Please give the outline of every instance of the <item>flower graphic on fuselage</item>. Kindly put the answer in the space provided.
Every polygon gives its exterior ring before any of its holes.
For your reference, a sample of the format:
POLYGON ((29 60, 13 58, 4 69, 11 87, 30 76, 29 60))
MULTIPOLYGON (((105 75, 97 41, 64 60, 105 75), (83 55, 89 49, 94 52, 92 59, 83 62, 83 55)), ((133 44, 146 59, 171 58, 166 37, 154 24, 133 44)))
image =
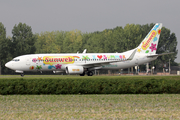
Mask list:
POLYGON ((34 66, 30 66, 29 69, 33 70, 34 68, 34 66))
POLYGON ((36 63, 36 58, 33 58, 32 61, 36 63))
POLYGON ((140 53, 141 51, 142 50, 138 48, 137 51, 138 52, 140 53))
POLYGON ((42 57, 38 57, 37 60, 39 60, 39 63, 42 59, 42 57))
POLYGON ((161 29, 159 29, 158 32, 159 35, 161 33, 161 29))
POLYGON ((54 66, 57 68, 55 69, 61 69, 61 66, 63 65, 58 64, 54 66))
POLYGON ((85 60, 85 62, 86 64, 86 60, 91 58, 87 57, 89 56, 82 56, 83 58, 81 59, 85 60))
POLYGON ((157 41, 157 37, 155 37, 153 41, 153 42, 157 41))
POLYGON ((42 69, 41 64, 39 67, 37 64, 36 69, 38 70, 42 69))
POLYGON ((155 51, 157 48, 156 49, 156 44, 151 43, 151 46, 149 47, 151 50, 152 53, 154 49, 155 51))
POLYGON ((49 65, 48 68, 48 69, 52 69, 57 67, 53 66, 49 65))
POLYGON ((91 58, 87 57, 89 56, 83 56, 82 60, 83 59, 86 60, 91 58))

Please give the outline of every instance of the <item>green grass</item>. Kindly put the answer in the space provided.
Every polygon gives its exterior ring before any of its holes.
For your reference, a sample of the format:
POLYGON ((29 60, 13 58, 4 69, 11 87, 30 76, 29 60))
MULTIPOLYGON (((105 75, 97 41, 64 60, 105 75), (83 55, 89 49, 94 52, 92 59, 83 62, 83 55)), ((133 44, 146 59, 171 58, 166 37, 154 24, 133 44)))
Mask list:
POLYGON ((180 80, 180 76, 155 76, 157 75, 151 76, 136 76, 138 75, 130 76, 87 76, 71 75, 26 75, 23 77, 22 77, 19 75, 0 75, 0 79, 7 79, 11 78, 9 79, 16 78, 30 79, 39 78, 59 78, 63 79, 72 78, 88 79, 91 78, 89 79, 94 78, 106 78, 104 79, 108 78, 115 79, 119 78, 134 79, 144 80, 147 79, 167 79, 176 80, 180 80))
MULTIPOLYGON (((0 119, 115 119, 159 119, 180 119, 180 94, 152 94, 144 95, 138 94, 140 95, 0 95, 0 119)), ((161 79, 180 80, 180 76, 91 76, 93 77, 86 76, 82 77, 74 75, 75 76, 69 75, 25 75, 22 79, 45 78, 60 78, 64 79, 71 78, 77 78, 86 79, 93 78, 108 78, 115 79, 119 78, 136 79, 161 79)), ((1 75, 0 79, 21 78, 19 75, 1 75)))
POLYGON ((0 96, 0 119, 115 119, 156 119, 180 119, 180 94, 163 94, 159 95, 157 94, 155 95, 14 95, 0 96))

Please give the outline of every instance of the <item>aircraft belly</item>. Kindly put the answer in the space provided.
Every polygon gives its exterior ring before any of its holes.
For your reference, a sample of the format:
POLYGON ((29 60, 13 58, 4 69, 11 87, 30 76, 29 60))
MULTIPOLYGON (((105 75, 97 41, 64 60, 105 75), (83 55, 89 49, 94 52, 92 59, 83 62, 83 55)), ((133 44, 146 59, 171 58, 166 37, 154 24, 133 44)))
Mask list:
POLYGON ((133 66, 134 64, 130 62, 120 62, 116 63, 111 63, 107 65, 102 66, 101 70, 102 69, 108 69, 106 70, 111 69, 112 70, 125 68, 133 66))

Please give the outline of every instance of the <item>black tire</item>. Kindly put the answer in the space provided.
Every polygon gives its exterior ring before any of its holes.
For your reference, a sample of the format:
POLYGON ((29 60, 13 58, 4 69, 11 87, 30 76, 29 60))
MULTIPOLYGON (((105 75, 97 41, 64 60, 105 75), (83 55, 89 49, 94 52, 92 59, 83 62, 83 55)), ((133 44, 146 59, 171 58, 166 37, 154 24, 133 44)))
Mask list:
POLYGON ((24 75, 25 74, 21 73, 21 77, 24 77, 24 75))
POLYGON ((85 74, 85 73, 84 71, 81 75, 80 73, 80 76, 84 76, 85 74))
POLYGON ((87 75, 89 76, 93 76, 93 72, 92 71, 88 71, 87 75))

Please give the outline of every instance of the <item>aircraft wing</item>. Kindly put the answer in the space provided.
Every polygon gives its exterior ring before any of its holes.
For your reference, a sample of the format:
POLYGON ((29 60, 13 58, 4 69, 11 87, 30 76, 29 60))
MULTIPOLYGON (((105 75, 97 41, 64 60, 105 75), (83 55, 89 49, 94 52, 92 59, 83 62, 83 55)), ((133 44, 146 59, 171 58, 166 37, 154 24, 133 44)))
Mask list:
POLYGON ((173 54, 175 52, 168 52, 170 53, 165 53, 152 55, 148 55, 147 57, 156 57, 165 55, 169 54, 173 54))
POLYGON ((120 61, 118 60, 104 61, 102 61, 98 63, 84 63, 82 65, 82 63, 78 65, 89 67, 87 66, 92 67, 102 66, 110 63, 119 62, 131 60, 133 59, 135 54, 137 50, 138 49, 135 49, 128 59, 120 61))

